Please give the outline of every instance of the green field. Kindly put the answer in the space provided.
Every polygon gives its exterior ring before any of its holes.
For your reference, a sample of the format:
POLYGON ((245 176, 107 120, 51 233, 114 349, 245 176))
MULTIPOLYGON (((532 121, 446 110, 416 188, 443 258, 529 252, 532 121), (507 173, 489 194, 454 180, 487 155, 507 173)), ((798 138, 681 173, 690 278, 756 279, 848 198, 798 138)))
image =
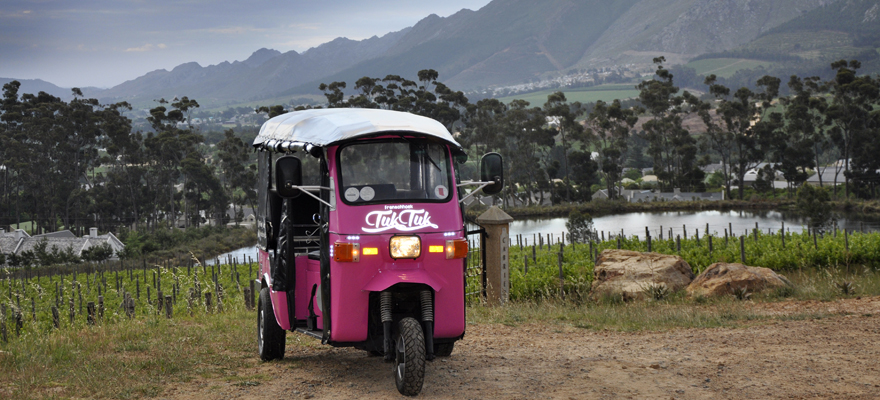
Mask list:
POLYGON ((753 60, 729 58, 718 58, 716 59, 705 59, 691 62, 685 65, 687 67, 695 69, 698 75, 708 75, 713 74, 719 77, 730 77, 739 70, 756 68, 760 67, 769 68, 775 65, 773 62, 753 60))
POLYGON ((569 102, 593 103, 599 100, 610 102, 616 99, 625 99, 637 97, 639 92, 635 87, 635 82, 630 84, 613 84, 601 85, 587 88, 569 89, 553 89, 536 92, 505 97, 497 99, 505 103, 509 103, 516 99, 528 101, 531 106, 541 107, 547 100, 548 95, 561 90, 565 95, 569 102))

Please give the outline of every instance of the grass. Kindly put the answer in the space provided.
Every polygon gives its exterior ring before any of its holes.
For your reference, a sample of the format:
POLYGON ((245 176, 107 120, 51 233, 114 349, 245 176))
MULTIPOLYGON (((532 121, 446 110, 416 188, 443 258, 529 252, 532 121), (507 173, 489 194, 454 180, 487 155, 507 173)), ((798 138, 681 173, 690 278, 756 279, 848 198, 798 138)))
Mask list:
POLYGON ((595 86, 587 88, 567 89, 555 89, 542 91, 499 98, 498 100, 505 103, 509 103, 516 99, 529 101, 530 105, 540 107, 547 101, 547 96, 557 91, 563 91, 566 97, 569 102, 573 102, 578 101, 582 103, 589 103, 601 100, 606 102, 610 102, 616 99, 625 99, 638 97, 639 91, 635 89, 636 83, 630 84, 611 84, 595 86))
POLYGON ((515 326, 530 323, 565 325, 586 329, 630 332, 696 328, 741 327, 757 323, 781 320, 819 319, 829 317, 829 313, 804 307, 800 311, 779 314, 760 312, 760 304, 787 301, 832 301, 838 299, 880 295, 880 273, 867 269, 849 272, 827 269, 792 272, 786 275, 794 285, 794 289, 780 290, 755 294, 747 301, 739 300, 732 296, 717 298, 688 298, 682 290, 658 301, 623 302, 613 298, 577 301, 562 301, 557 297, 510 302, 506 307, 471 306, 468 310, 468 324, 500 324, 515 326), (855 293, 844 294, 837 284, 844 281, 851 282, 856 289, 855 293))
MULTIPOLYGON (((82 326, 54 331, 28 333, 0 347, 0 397, 17 398, 70 398, 135 398, 159 396, 168 383, 185 383, 200 378, 221 377, 246 366, 248 355, 255 355, 253 312, 244 311, 244 306, 230 305, 230 309, 221 314, 176 317, 170 320, 154 315, 147 317, 94 326, 82 326)), ((246 375, 242 381, 260 379, 246 375)))

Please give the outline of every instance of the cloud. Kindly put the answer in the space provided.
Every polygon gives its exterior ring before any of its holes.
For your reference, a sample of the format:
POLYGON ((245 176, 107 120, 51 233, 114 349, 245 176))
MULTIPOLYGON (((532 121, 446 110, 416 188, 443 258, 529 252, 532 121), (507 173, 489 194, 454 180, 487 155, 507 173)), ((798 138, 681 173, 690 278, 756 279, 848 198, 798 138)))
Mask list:
POLYGON ((296 24, 292 24, 287 26, 287 28, 292 29, 312 30, 316 30, 320 29, 321 24, 315 23, 300 23, 296 24))
POLYGON ((194 30, 195 33, 201 31, 218 34, 226 34, 239 35, 254 32, 264 32, 267 30, 265 29, 246 27, 229 27, 225 28, 211 28, 198 30, 194 30))
POLYGON ((24 10, 16 12, 12 12, 0 10, 0 18, 17 18, 32 17, 32 10, 24 10))
POLYGON ((162 50, 168 47, 164 44, 161 43, 156 45, 150 44, 143 45, 145 46, 128 48, 123 51, 127 52, 146 52, 156 50, 162 50))

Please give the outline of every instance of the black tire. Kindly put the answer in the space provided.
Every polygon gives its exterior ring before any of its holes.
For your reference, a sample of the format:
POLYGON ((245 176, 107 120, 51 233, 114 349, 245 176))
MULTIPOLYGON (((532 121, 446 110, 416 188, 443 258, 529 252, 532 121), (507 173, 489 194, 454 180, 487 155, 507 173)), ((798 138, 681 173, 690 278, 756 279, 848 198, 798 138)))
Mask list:
POLYGON ((261 360, 268 361, 278 359, 282 359, 284 355, 286 342, 286 333, 278 324, 275 318, 268 288, 263 288, 260 292, 257 317, 257 328, 258 349, 261 360))
POLYGON ((406 396, 414 396, 419 394, 423 386, 425 370, 425 344, 423 331, 420 323, 411 317, 401 319, 399 326, 399 333, 396 342, 396 357, 394 365, 395 382, 399 392, 406 396))
POLYGON ((444 343, 440 344, 436 343, 434 345, 434 352, 435 356, 442 357, 447 357, 451 355, 453 351, 454 347, 454 341, 449 343, 444 343))

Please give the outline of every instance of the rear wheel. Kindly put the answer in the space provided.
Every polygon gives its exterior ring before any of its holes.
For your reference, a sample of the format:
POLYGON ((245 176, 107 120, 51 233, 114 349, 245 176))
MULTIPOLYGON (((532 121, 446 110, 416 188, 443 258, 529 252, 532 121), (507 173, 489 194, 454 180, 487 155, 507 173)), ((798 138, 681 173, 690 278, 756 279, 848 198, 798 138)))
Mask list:
POLYGON ((264 361, 268 361, 276 359, 282 359, 284 355, 286 338, 286 333, 277 323, 269 294, 269 288, 263 288, 260 292, 258 308, 257 322, 258 326, 258 347, 260 358, 264 361))
POLYGON ((400 321, 399 328, 399 335, 396 342, 396 354, 394 371, 397 388, 400 393, 407 396, 416 396, 421 390, 424 382, 425 364, 425 342, 421 324, 414 319, 408 317, 400 321))

